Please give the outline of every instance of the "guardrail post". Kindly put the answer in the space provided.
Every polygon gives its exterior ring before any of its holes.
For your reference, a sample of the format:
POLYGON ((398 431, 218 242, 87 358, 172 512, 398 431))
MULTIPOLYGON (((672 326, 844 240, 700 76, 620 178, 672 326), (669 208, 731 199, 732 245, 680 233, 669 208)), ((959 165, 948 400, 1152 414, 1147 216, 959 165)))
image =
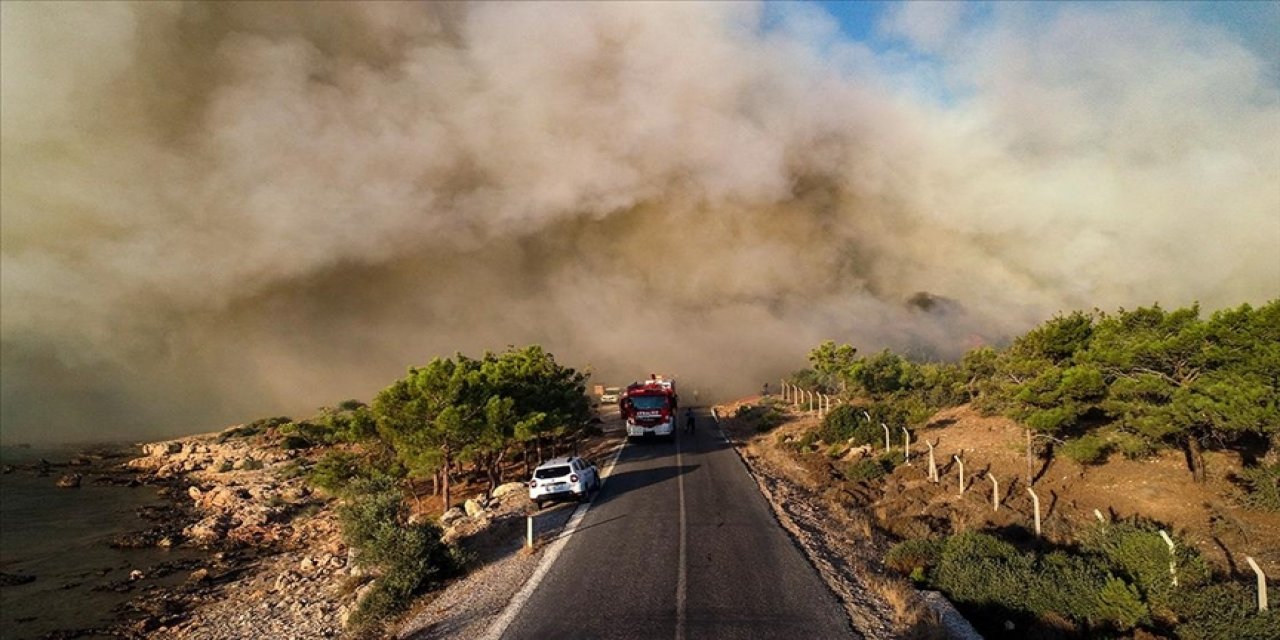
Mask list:
POLYGON ((928 474, 929 480, 936 484, 940 481, 934 454, 935 442, 926 441, 928 448, 928 474))
POLYGON ((992 482, 992 490, 993 512, 998 512, 999 506, 1000 505, 998 483, 994 475, 988 472, 986 477, 992 482))
POLYGON ((1041 525, 1040 502, 1038 496, 1032 487, 1027 487, 1027 490, 1031 496, 1033 502, 1034 516, 1034 524, 1035 532, 1038 537, 1041 533, 1041 525))
POLYGON ((810 390, 806 392, 808 397, 808 408, 807 412, 812 413, 814 410, 814 392, 810 390))
POLYGON ((888 453, 891 448, 891 440, 890 431, 888 427, 884 423, 880 423, 885 434, 885 452, 888 453))
POLYGON ((531 516, 527 516, 527 522, 526 549, 532 550, 534 542, 534 517, 530 515, 531 516))
POLYGON ((965 488, 965 475, 964 464, 959 455, 953 455, 953 459, 957 462, 959 474, 959 494, 963 495, 965 488))
POLYGON ((1268 610, 1267 588, 1266 577, 1262 570, 1252 557, 1246 555, 1246 560, 1255 573, 1257 578, 1257 592, 1258 611, 1264 611, 1268 610))
POLYGON ((904 435, 904 460, 906 465, 911 465, 910 458, 910 433, 906 427, 900 427, 904 435))

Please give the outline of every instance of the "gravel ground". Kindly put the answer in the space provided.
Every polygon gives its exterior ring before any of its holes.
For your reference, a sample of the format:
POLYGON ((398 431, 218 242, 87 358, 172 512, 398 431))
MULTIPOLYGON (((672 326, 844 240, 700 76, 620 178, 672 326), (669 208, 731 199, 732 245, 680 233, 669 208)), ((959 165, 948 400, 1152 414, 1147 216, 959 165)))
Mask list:
MULTIPOLYGON (((523 551, 524 527, 508 527, 506 543, 495 547, 492 557, 479 568, 442 590, 437 596, 410 615, 393 637, 408 640, 423 640, 449 638, 476 638, 482 636, 490 623, 497 617, 533 573, 542 558, 542 549, 564 527, 575 508, 576 504, 563 504, 543 511, 535 518, 535 536, 540 542, 533 553, 523 551)), ((516 521, 523 526, 523 518, 516 521)))

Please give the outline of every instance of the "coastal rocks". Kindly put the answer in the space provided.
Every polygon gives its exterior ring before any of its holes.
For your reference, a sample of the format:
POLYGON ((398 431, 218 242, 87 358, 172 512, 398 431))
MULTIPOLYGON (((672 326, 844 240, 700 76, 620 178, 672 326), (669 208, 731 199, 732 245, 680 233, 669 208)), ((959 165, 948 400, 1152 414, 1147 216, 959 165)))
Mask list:
POLYGON ((60 476, 55 483, 56 486, 62 488, 78 488, 81 486, 82 478, 81 474, 75 473, 70 473, 60 476))

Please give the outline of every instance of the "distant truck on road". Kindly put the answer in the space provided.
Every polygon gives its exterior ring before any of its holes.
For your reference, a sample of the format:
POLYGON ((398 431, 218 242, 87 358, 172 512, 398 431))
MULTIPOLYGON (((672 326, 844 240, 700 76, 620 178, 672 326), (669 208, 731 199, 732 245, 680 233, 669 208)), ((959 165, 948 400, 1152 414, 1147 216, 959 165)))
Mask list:
POLYGON ((670 438, 674 437, 678 399, 674 381, 659 374, 652 374, 648 380, 635 382, 628 386, 618 401, 621 415, 624 420, 628 437, 639 437, 651 435, 670 438))
POLYGON ((601 404, 614 404, 619 401, 622 389, 618 387, 604 387, 600 394, 600 400, 601 404))

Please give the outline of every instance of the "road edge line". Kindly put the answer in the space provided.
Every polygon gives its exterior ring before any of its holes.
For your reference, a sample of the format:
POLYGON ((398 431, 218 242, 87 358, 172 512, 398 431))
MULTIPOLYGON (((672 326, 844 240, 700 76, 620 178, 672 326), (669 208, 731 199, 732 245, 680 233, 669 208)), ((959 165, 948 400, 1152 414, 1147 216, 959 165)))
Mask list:
MULTIPOLYGON (((495 620, 489 626, 482 638, 486 640, 500 640, 555 561, 570 537, 575 532, 593 503, 588 502, 579 505, 569 519, 561 533, 557 536, 546 550, 533 573, 495 620)), ((600 481, 600 489, 603 489, 627 443, 626 435, 616 450, 600 481)))

